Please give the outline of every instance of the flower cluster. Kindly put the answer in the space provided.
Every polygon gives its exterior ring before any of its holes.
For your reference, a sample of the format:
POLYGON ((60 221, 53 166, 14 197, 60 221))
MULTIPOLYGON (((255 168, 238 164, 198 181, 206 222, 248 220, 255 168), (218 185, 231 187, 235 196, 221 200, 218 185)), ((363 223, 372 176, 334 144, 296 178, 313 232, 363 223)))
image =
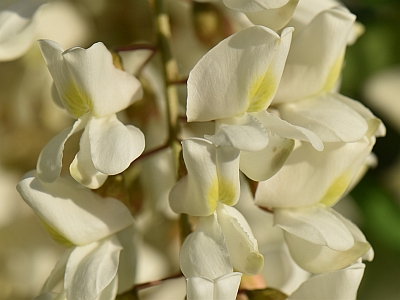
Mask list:
MULTIPOLYGON (((51 237, 66 248, 43 287, 39 299, 113 299, 127 295, 153 300, 151 292, 138 294, 143 271, 143 244, 149 244, 161 251, 163 262, 168 261, 168 271, 154 274, 167 287, 178 267, 187 284, 178 288, 189 299, 255 299, 267 291, 275 293, 277 299, 354 299, 364 271, 363 260, 372 261, 374 254, 371 246, 357 226, 334 209, 334 205, 345 196, 375 162, 372 151, 376 138, 385 135, 385 125, 362 104, 339 93, 341 74, 347 46, 355 42, 362 31, 353 14, 335 0, 224 0, 204 1, 160 0, 153 3, 157 44, 118 46, 111 51, 100 41, 87 49, 76 47, 65 50, 55 41, 40 39, 38 45, 53 80, 52 95, 54 100, 75 122, 51 139, 40 153, 35 170, 27 173, 17 186, 20 195, 35 213, 51 237), (82 134, 71 161, 62 156, 78 131, 82 134), (172 27, 169 21, 177 14, 181 16, 172 27)), ((22 0, 0 12, 0 60, 10 60, 22 55, 32 42, 38 11, 43 5, 22 0)))

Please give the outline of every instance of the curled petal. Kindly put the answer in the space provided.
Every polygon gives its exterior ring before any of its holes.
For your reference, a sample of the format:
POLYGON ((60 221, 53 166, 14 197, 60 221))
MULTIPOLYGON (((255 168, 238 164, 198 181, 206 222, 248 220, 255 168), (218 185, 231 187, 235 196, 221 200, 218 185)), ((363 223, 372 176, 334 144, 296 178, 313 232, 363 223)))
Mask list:
POLYGON ((93 163, 96 169, 104 174, 113 175, 120 173, 126 169, 130 164, 134 160, 143 152, 145 144, 144 135, 139 129, 131 125, 126 126, 119 121, 115 115, 110 115, 112 116, 101 118, 92 118, 88 124, 89 128, 90 151, 93 163))
POLYGON ((284 120, 281 119, 273 113, 268 113, 263 111, 254 114, 255 117, 261 121, 265 128, 269 130, 273 133, 285 138, 293 139, 297 140, 310 142, 316 150, 321 151, 325 148, 320 138, 313 132, 303 127, 293 125, 284 120))
POLYGON ((0 4, 0 61, 7 61, 16 59, 27 52, 33 41, 35 36, 36 26, 36 19, 37 13, 45 1, 20 0, 8 7, 4 8, 2 4, 0 4))
POLYGON ((277 173, 285 163, 294 148, 294 140, 281 137, 270 132, 268 146, 261 150, 249 152, 245 151, 241 151, 240 156, 240 170, 249 178, 256 181, 263 181, 268 179, 277 173))
POLYGON ((111 54, 102 43, 97 43, 93 45, 88 49, 84 49, 76 47, 64 51, 61 46, 54 42, 49 40, 40 40, 39 43, 42 53, 53 79, 62 102, 67 110, 73 117, 77 118, 90 111, 95 117, 101 117, 113 114, 124 109, 134 102, 142 97, 142 90, 139 81, 133 76, 125 72, 114 67, 111 54))
POLYGON ((332 250, 326 246, 317 245, 300 238, 285 231, 284 234, 286 242, 289 248, 290 253, 295 262, 302 268, 312 273, 318 274, 321 273, 338 270, 348 266, 368 252, 370 248, 370 244, 360 241, 355 241, 354 246, 347 250, 343 251, 332 250))
POLYGON ((246 15, 253 24, 262 25, 277 31, 283 28, 290 20, 292 16, 296 9, 299 0, 289 0, 285 5, 272 9, 266 9, 255 12, 246 12, 246 15))
POLYGON ((257 151, 266 147, 269 141, 267 132, 259 120, 249 114, 244 114, 244 116, 225 119, 221 120, 215 135, 205 135, 205 138, 211 141, 218 146, 229 147, 233 147, 239 150, 250 151, 257 151))
POLYGON ((104 174, 98 171, 95 167, 92 160, 90 148, 89 133, 89 129, 90 128, 86 127, 81 137, 80 144, 80 149, 70 166, 70 174, 76 181, 85 186, 92 189, 96 189, 103 185, 108 176, 107 174, 104 174))
POLYGON ((122 248, 115 235, 98 242, 93 243, 83 246, 76 247, 72 252, 68 260, 66 268, 64 287, 68 299, 96 299, 102 291, 112 284, 117 272, 119 261, 119 254, 122 248))
POLYGON ((274 223, 286 231, 312 243, 326 246, 333 250, 344 251, 350 249, 354 244, 353 236, 340 219, 332 212, 333 210, 328 208, 324 208, 320 206, 313 206, 309 207, 290 209, 274 209, 274 223))
POLYGON ((288 299, 290 300, 313 299, 323 299, 327 300, 344 299, 356 299, 357 291, 364 273, 365 265, 360 263, 358 263, 341 270, 320 274, 312 277, 301 285, 288 299))
POLYGON ((243 12, 254 12, 263 10, 268 9, 274 9, 279 8, 285 5, 290 1, 288 0, 223 0, 224 4, 231 9, 243 12))
POLYGON ((305 127, 318 135, 323 142, 354 142, 360 140, 367 133, 368 127, 368 123, 361 115, 341 101, 337 100, 337 94, 331 93, 324 93, 323 95, 298 101, 293 103, 284 104, 279 106, 279 111, 282 118, 295 125, 305 127))
POLYGON ((234 208, 224 205, 218 207, 217 213, 218 221, 224 234, 231 261, 234 268, 235 269, 242 273, 253 275, 260 273, 264 265, 264 257, 259 253, 257 240, 254 237, 251 228, 242 214, 234 208))
POLYGON ((84 117, 77 120, 72 127, 67 128, 57 135, 51 140, 46 145, 42 150, 39 156, 37 164, 37 172, 38 176, 42 181, 47 182, 54 182, 60 175, 62 167, 62 159, 63 155, 64 145, 66 141, 70 136, 78 131, 82 130, 85 126, 88 118, 84 117))
POLYGON ((215 215, 213 215, 206 217, 200 217, 198 226, 194 232, 187 237, 182 246, 180 256, 180 264, 182 272, 186 278, 197 277, 204 277, 213 280, 233 271, 223 233, 215 215))
POLYGON ((42 182, 31 174, 29 174, 17 185, 17 189, 25 201, 46 225, 53 235, 65 239, 71 243, 77 245, 84 245, 108 236, 121 230, 131 225, 134 221, 129 211, 124 204, 117 200, 112 198, 103 198, 92 192, 88 189, 81 186, 71 179, 60 178, 53 183, 49 184, 42 182))
POLYGON ((203 57, 189 74, 188 84, 187 116, 189 121, 206 121, 237 116, 247 112, 264 110, 271 102, 276 92, 284 66, 290 43, 292 29, 285 29, 280 37, 270 29, 260 26, 254 26, 241 31, 225 39, 203 57))

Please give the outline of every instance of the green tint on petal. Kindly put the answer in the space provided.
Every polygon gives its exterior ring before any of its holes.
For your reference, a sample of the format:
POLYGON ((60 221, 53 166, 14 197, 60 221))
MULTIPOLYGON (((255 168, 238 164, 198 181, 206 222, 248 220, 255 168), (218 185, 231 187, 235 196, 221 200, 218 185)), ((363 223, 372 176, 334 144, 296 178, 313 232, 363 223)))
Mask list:
POLYGON ((218 194, 218 200, 223 203, 227 205, 234 205, 237 201, 236 185, 232 182, 223 178, 222 177, 219 181, 218 194))
POLYGON ((339 56, 333 64, 326 78, 326 80, 325 84, 322 88, 321 92, 328 92, 332 90, 337 83, 338 80, 341 72, 344 58, 345 51, 344 50, 340 56, 339 54, 339 56))
POLYGON ((64 105, 68 112, 76 118, 78 118, 82 116, 88 112, 92 110, 92 102, 88 95, 86 94, 84 90, 77 85, 75 81, 71 80, 68 86, 64 89, 61 97, 64 105))
POLYGON ((260 76, 254 80, 254 82, 250 84, 249 95, 250 102, 246 112, 257 112, 264 109, 272 101, 273 95, 274 97, 279 82, 276 74, 273 74, 271 68, 268 68, 267 72, 262 76, 260 76))
POLYGON ((325 195, 321 198, 320 204, 323 204, 330 207, 334 205, 341 197, 346 191, 349 186, 351 181, 353 177, 353 173, 352 170, 348 170, 350 171, 345 172, 341 175, 335 180, 334 180, 330 186, 326 191, 325 195))
POLYGON ((208 207, 210 211, 215 211, 216 208, 218 203, 219 195, 219 185, 218 178, 216 178, 214 179, 212 184, 209 188, 207 194, 207 201, 208 207))
POLYGON ((38 217, 41 224, 49 235, 50 235, 50 237, 58 243, 66 247, 71 247, 76 246, 62 235, 61 233, 56 230, 45 221, 42 218, 38 217))

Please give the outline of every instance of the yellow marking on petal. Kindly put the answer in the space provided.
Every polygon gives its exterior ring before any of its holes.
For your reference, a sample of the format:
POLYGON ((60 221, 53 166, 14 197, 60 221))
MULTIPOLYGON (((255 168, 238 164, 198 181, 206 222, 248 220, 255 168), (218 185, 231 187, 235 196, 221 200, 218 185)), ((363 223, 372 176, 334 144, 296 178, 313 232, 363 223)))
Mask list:
POLYGON ((230 181, 223 178, 219 180, 219 182, 218 197, 220 202, 225 204, 228 205, 233 205, 236 203, 234 203, 236 196, 236 186, 230 181))
POLYGON ((272 101, 274 96, 277 89, 278 83, 272 71, 271 65, 267 71, 264 75, 259 77, 251 84, 249 92, 249 101, 250 99, 249 105, 246 112, 257 112, 267 108, 272 101))
POLYGON ((58 243, 66 247, 70 247, 75 246, 74 244, 64 237, 56 230, 52 227, 46 222, 41 218, 39 216, 39 220, 42 225, 46 231, 47 231, 51 238, 52 238, 58 243))
POLYGON ((92 102, 88 95, 80 88, 78 86, 74 81, 72 81, 65 90, 63 96, 62 94, 62 99, 63 103, 70 114, 77 118, 81 117, 83 115, 92 110, 92 102))
POLYGON ((218 182, 218 178, 215 178, 211 186, 208 191, 207 196, 207 202, 210 209, 210 211, 214 212, 216 209, 218 203, 219 189, 218 182))
POLYGON ((341 72, 345 52, 343 50, 343 52, 336 60, 331 68, 326 80, 325 84, 322 88, 322 92, 326 92, 331 91, 336 84, 341 72))
POLYGON ((320 203, 326 205, 330 207, 334 205, 346 191, 352 179, 351 172, 350 170, 349 170, 337 178, 331 185, 328 189, 325 194, 321 199, 320 203))

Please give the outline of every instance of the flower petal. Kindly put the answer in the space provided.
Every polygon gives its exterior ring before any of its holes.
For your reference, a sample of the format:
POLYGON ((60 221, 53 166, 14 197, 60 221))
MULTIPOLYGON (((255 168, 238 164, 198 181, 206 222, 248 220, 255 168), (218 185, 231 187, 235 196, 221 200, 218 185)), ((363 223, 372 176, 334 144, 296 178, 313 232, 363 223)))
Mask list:
POLYGON ((227 300, 236 299, 241 279, 242 274, 238 272, 234 272, 227 274, 215 280, 214 287, 214 298, 212 299, 219 300, 227 300))
POLYGON ((316 152, 308 143, 304 143, 294 150, 280 171, 268 180, 259 183, 256 193, 255 202, 258 206, 273 207, 298 207, 322 203, 330 207, 341 198, 348 189, 354 178, 357 177, 358 172, 370 152, 374 142, 365 139, 354 143, 326 143, 324 152, 316 152))
POLYGON ((91 156, 94 165, 97 170, 105 174, 112 175, 120 173, 126 169, 130 164, 134 160, 143 152, 145 144, 144 135, 139 129, 131 125, 126 126, 119 121, 115 115, 110 115, 112 116, 101 118, 92 118, 89 123, 89 135, 91 156))
POLYGON ((115 235, 101 241, 82 246, 76 247, 72 252, 69 258, 66 268, 64 287, 68 299, 96 299, 102 291, 110 285, 116 275, 119 261, 119 254, 122 248, 115 235))
POLYGON ((177 213, 185 213, 197 216, 206 216, 211 214, 215 211, 218 201, 218 176, 216 166, 216 150, 215 146, 206 140, 198 139, 191 139, 182 141, 182 146, 183 156, 186 166, 188 174, 177 182, 170 192, 169 200, 172 210, 177 213))
POLYGON ((14 1, 15 3, 8 7, 1 7, 0 14, 0 61, 7 61, 16 59, 27 52, 33 41, 35 36, 36 26, 36 19, 37 13, 45 1, 19 0, 21 1, 14 1))
POLYGON ((353 109, 337 99, 340 95, 332 93, 325 93, 317 97, 310 98, 291 103, 280 105, 278 108, 282 118, 294 125, 305 127, 318 135, 323 142, 354 142, 360 140, 367 133, 368 127, 367 121, 353 109))
POLYGON ((243 12, 253 12, 262 10, 267 9, 274 9, 279 8, 287 4, 289 0, 223 0, 224 4, 231 9, 243 12))
POLYGON ((189 121, 206 121, 236 116, 248 111, 259 111, 267 108, 274 96, 278 86, 283 69, 291 38, 291 29, 284 30, 281 37, 267 27, 255 26, 243 30, 229 37, 221 42, 204 56, 190 72, 188 82, 187 116, 189 121))
POLYGON ((344 251, 350 249, 354 244, 353 236, 341 220, 337 218, 332 209, 326 208, 319 206, 311 206, 309 207, 288 209, 274 209, 274 223, 284 230, 311 243, 326 246, 333 250, 344 251))
POLYGON ((96 189, 103 185, 108 176, 107 174, 104 174, 98 171, 95 167, 92 160, 90 148, 89 133, 89 127, 86 127, 81 137, 80 144, 80 150, 76 155, 69 168, 71 176, 78 182, 83 185, 87 187, 92 189, 96 189))
POLYGON ((210 299, 210 300, 214 299, 214 281, 208 278, 202 277, 189 277, 191 278, 187 278, 187 300, 197 300, 210 299))
POLYGON ((197 277, 205 277, 212 280, 232 272, 233 271, 228 252, 225 242, 223 233, 215 215, 214 214, 207 217, 200 217, 198 226, 194 232, 187 237, 182 246, 180 254, 180 264, 182 272, 186 278, 197 277))
POLYGON ((316 150, 321 151, 325 148, 320 138, 313 132, 303 127, 293 125, 284 120, 280 119, 279 117, 272 113, 262 111, 252 114, 260 121, 261 121, 265 128, 269 130, 273 133, 285 138, 288 138, 297 140, 310 142, 316 150))
POLYGON ((70 242, 76 245, 84 245, 108 236, 123 229, 132 224, 134 221, 129 211, 123 203, 113 198, 103 198, 83 187, 78 185, 74 180, 70 179, 60 178, 52 184, 42 183, 39 179, 31 175, 26 177, 18 184, 17 189, 25 201, 43 221, 56 234, 70 242))
POLYGON ((86 117, 77 120, 72 127, 67 128, 57 135, 50 140, 42 150, 39 156, 37 164, 37 172, 38 176, 42 181, 47 182, 54 182, 60 175, 62 167, 62 159, 63 155, 64 145, 67 139, 73 134, 83 129, 87 122, 86 117))
POLYGON ((266 9, 255 12, 246 12, 246 15, 253 24, 265 26, 274 30, 277 31, 283 28, 290 20, 296 8, 299 1, 297 0, 289 0, 285 5, 272 9, 266 9))
POLYGON ((188 172, 188 175, 182 178, 172 189, 170 193, 170 204, 172 209, 177 213, 186 213, 197 216, 207 216, 211 214, 215 211, 218 201, 232 206, 238 201, 240 192, 239 175, 239 151, 231 147, 216 147, 206 140, 200 139, 190 139, 182 142, 183 150, 183 155, 188 172))
POLYGON ((64 51, 61 46, 54 42, 49 40, 40 40, 39 44, 46 63, 53 78, 58 92, 65 107, 72 116, 77 118, 89 111, 95 116, 100 117, 113 114, 124 109, 134 102, 142 97, 142 90, 139 81, 133 76, 125 72, 114 67, 111 54, 102 43, 93 44, 89 49, 73 48, 64 51))
POLYGON ((370 244, 359 241, 355 241, 354 246, 347 250, 343 251, 339 251, 333 250, 327 247, 311 243, 285 231, 284 234, 286 243, 288 245, 291 256, 300 267, 310 272, 315 274, 338 270, 348 266, 369 251, 370 244))
POLYGON ((332 9, 323 12, 316 16, 310 24, 297 34, 296 38, 293 40, 285 68, 280 85, 273 103, 276 104, 286 102, 290 102, 312 96, 324 91, 330 91, 336 83, 340 74, 348 36, 352 28, 356 16, 346 11, 338 9, 332 9), (329 31, 329 35, 325 34, 329 31))
POLYGON ((240 272, 250 275, 255 275, 261 272, 264 265, 264 257, 259 253, 257 240, 254 237, 250 227, 243 215, 238 211, 235 208, 224 205, 219 205, 217 211, 217 218, 225 237, 225 240, 233 267, 240 272))
POLYGON ((253 180, 258 181, 267 180, 278 172, 287 160, 294 147, 294 140, 280 137, 270 132, 268 146, 259 151, 248 152, 246 151, 241 151, 240 156, 240 170, 248 177, 253 180))
POLYGON ((217 123, 217 129, 215 135, 205 135, 205 138, 209 140, 218 146, 229 147, 233 147, 240 150, 249 151, 257 151, 266 147, 269 141, 267 132, 261 123, 256 118, 249 114, 242 115, 244 116, 224 119, 217 123))
POLYGON ((312 277, 301 285, 288 299, 290 300, 313 299, 335 300, 338 299, 356 299, 358 288, 364 273, 365 265, 363 264, 354 264, 347 268, 341 270, 320 274, 312 277))
POLYGON ((70 254, 74 248, 70 247, 65 250, 61 255, 56 264, 50 275, 46 281, 42 288, 41 293, 50 292, 55 288, 61 283, 63 282, 67 262, 69 258, 70 254))

